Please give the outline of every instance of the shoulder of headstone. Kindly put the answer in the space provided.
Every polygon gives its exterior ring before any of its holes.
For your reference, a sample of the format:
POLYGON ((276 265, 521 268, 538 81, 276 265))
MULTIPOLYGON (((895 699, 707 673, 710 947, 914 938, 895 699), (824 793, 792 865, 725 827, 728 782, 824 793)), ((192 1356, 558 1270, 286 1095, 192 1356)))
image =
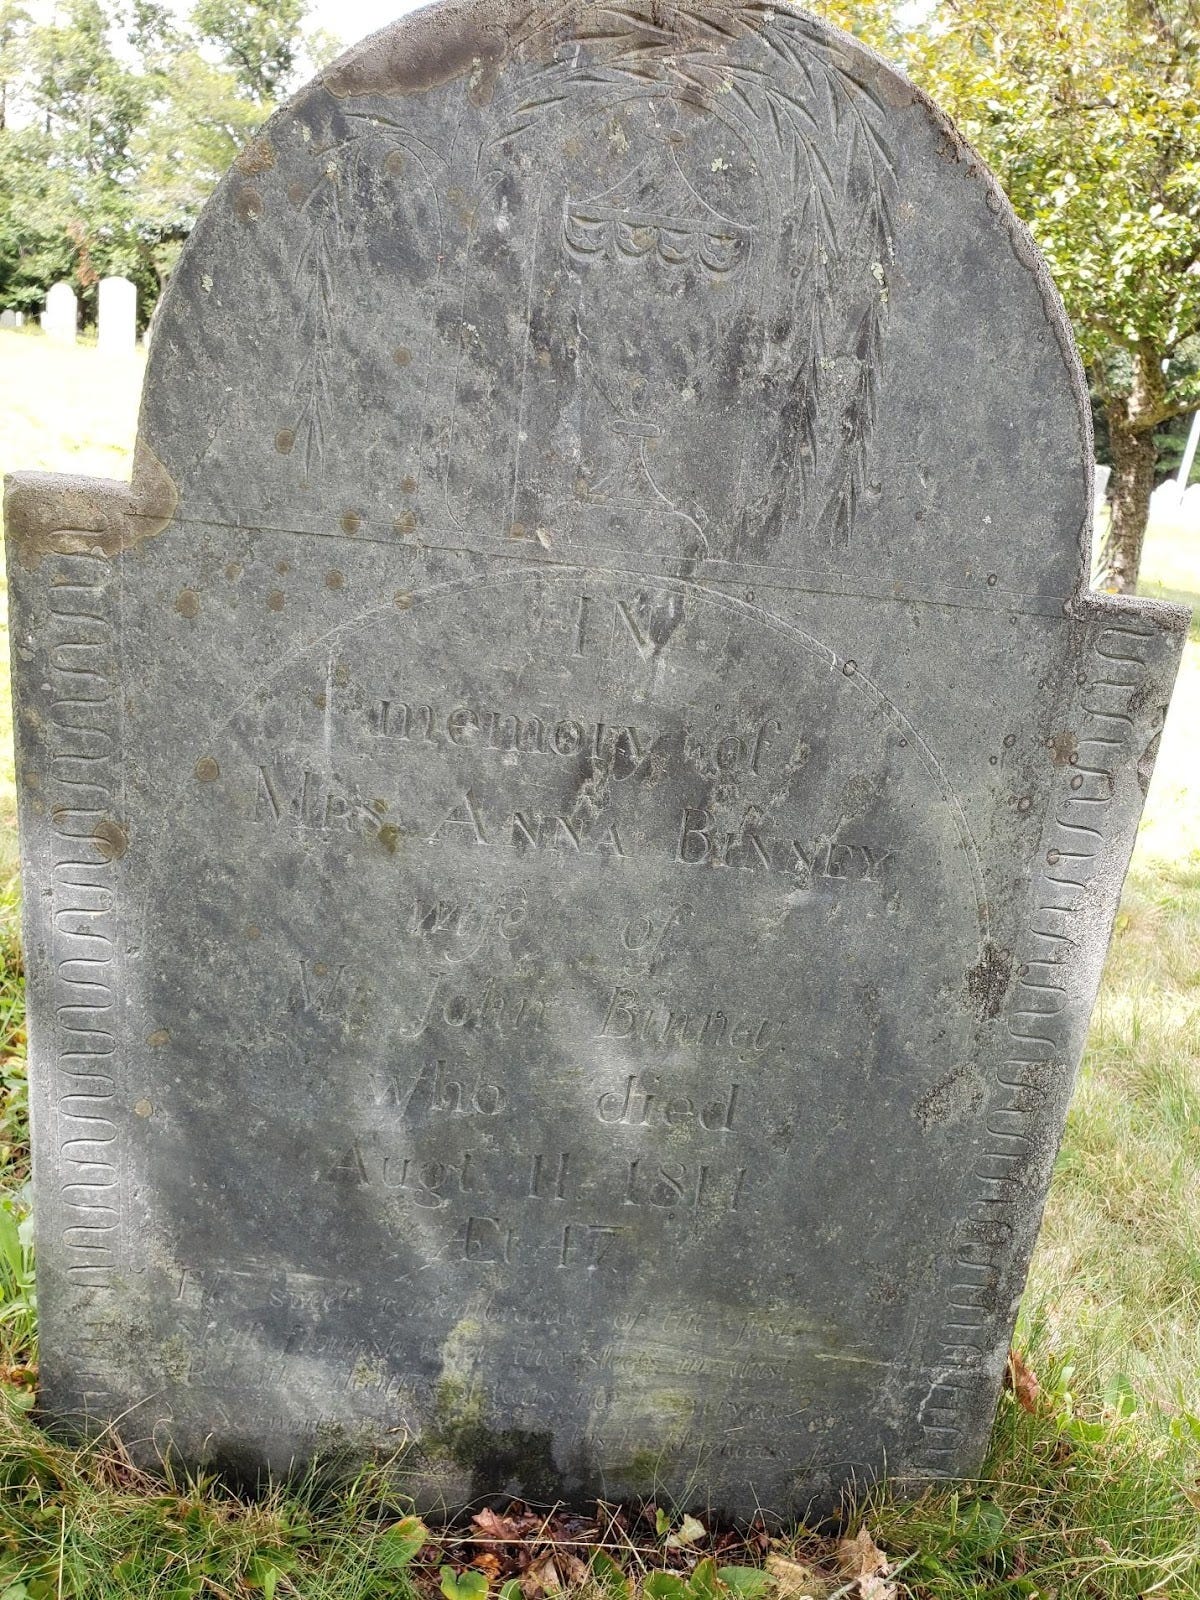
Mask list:
POLYGON ((137 444, 132 481, 28 471, 7 476, 4 486, 5 533, 9 556, 29 571, 37 568, 46 554, 99 554, 111 558, 164 530, 172 520, 178 503, 177 489, 160 462, 142 442, 137 444))
POLYGON ((1140 632, 1151 630, 1161 634, 1186 636, 1193 615, 1191 606, 1152 597, 1112 594, 1102 591, 1088 590, 1071 602, 1069 609, 1072 619, 1097 627, 1131 625, 1140 632))

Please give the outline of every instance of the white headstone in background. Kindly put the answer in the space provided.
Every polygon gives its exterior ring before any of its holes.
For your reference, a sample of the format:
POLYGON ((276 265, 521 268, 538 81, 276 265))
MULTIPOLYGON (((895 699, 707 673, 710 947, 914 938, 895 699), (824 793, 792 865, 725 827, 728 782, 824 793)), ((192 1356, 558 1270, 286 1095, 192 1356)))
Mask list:
POLYGON ((1200 528, 1200 482, 1189 485, 1183 492, 1180 504, 1180 517, 1185 527, 1194 532, 1200 528))
POLYGON ((1182 500, 1182 490, 1175 479, 1167 479, 1152 492, 1150 516, 1152 521, 1157 519, 1172 520, 1178 518, 1182 500))
POLYGON ((98 343, 101 350, 112 353, 127 353, 134 350, 136 343, 136 285, 123 277, 110 277, 101 280, 98 287, 98 343))
POLYGON ((0 315, 0 329, 14 329, 18 326, 16 313, 12 310, 5 310, 0 315))
POLYGON ((19 311, 15 313, 15 326, 18 328, 22 328, 25 323, 25 314, 19 311))
POLYGON ((47 295, 46 310, 42 320, 43 328, 49 337, 65 342, 74 343, 77 335, 77 297, 68 283, 61 282, 52 286, 47 295))

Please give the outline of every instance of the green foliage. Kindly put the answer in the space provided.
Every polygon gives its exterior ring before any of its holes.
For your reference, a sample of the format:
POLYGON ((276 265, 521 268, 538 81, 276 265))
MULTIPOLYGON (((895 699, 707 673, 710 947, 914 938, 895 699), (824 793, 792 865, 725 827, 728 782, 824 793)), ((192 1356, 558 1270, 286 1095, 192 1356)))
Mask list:
POLYGON ((440 1568, 439 1585, 445 1600, 484 1600, 488 1589, 488 1581, 483 1572, 475 1569, 468 1569, 458 1574, 450 1565, 444 1565, 440 1568))
POLYGON ((32 20, 29 8, 18 0, 0 0, 0 132, 7 126, 10 98, 21 77, 25 46, 32 20))
POLYGON ((1196 1482, 1196 1441, 1174 1439, 1162 1420, 1133 1423, 1141 1403, 1129 1392, 1077 1391, 1069 1369, 1043 1364, 1041 1405, 1031 1414, 1010 1398, 1002 1405, 985 1474, 981 1482, 931 1494, 912 1505, 881 1498, 868 1510, 872 1526, 891 1551, 906 1551, 904 1581, 909 1593, 934 1600, 1002 1600, 1054 1594, 1061 1600, 1136 1600, 1151 1592, 1178 1596, 1200 1594, 1200 1523, 1187 1486, 1196 1482))
POLYGON ((37 1329, 33 1223, 26 1190, 29 1167, 28 1089, 26 1072, 24 984, 19 935, 19 886, 15 879, 0 893, 0 1405, 8 1403, 24 1411, 32 1408, 37 1329))
POLYGON ((394 1520, 400 1506, 383 1472, 366 1474, 334 1495, 312 1480, 251 1503, 210 1482, 145 1476, 109 1441, 77 1449, 53 1441, 0 1399, 0 1591, 35 1600, 196 1600, 203 1596, 237 1595, 257 1600, 303 1595, 306 1600, 417 1600, 409 1574, 415 1550, 410 1536, 417 1519, 394 1520))
POLYGON ((768 1574, 757 1568, 742 1566, 722 1566, 717 1569, 717 1577, 730 1593, 744 1600, 757 1600, 772 1588, 771 1580, 768 1574))
MULTIPOLYGON (((143 318, 148 316, 178 251, 217 181, 286 88, 305 42, 301 30, 307 0, 201 0, 190 28, 158 0, 63 0, 47 21, 35 21, 19 0, 0 0, 0 306, 39 310, 50 283, 67 278, 83 296, 86 319, 97 279, 115 273, 137 281, 143 318), (224 59, 211 60, 213 43, 224 59)), ((316 35, 307 53, 323 59, 332 49, 327 36, 316 35)))
MULTIPOLYGON (((1148 341, 1165 357, 1200 329, 1200 28, 1191 5, 1144 0, 1121 6, 1095 0, 942 0, 915 26, 900 26, 901 9, 881 0, 848 6, 832 0, 823 11, 897 58, 983 155, 1037 240, 1066 303, 1086 363, 1107 357, 1115 346, 1133 351, 1148 341)), ((1189 372, 1185 404, 1200 396, 1200 386, 1189 372)))
MULTIPOLYGON (((28 1208, 11 1196, 0 1197, 0 1347, 31 1356, 36 1340, 36 1294, 32 1228, 33 1220, 28 1208)), ((0 1396, 23 1409, 29 1409, 34 1399, 29 1384, 15 1381, 12 1364, 6 1364, 0 1375, 0 1396)))
POLYGON ((915 27, 901 25, 907 9, 888 0, 827 0, 823 12, 899 59, 985 158, 1038 243, 1065 303, 1095 393, 1105 412, 1108 451, 1114 466, 1112 548, 1105 557, 1110 587, 1131 588, 1135 582, 1155 471, 1155 430, 1200 405, 1200 376, 1181 348, 1200 331, 1200 15, 1190 0, 939 0, 915 27))
POLYGON ((24 974, 20 938, 20 913, 19 880, 15 878, 0 890, 0 1192, 15 1193, 29 1176, 29 1122, 26 1065, 25 1004, 24 974))
MULTIPOLYGON (((231 72, 206 60, 198 50, 189 46, 176 52, 162 68, 169 85, 150 124, 133 138, 133 155, 138 169, 137 198, 141 225, 161 244, 181 241, 192 228, 206 199, 260 122, 264 108, 240 95, 231 72)), ((155 250, 154 260, 161 271, 171 262, 168 254, 155 250)))
POLYGON ((376 1556, 381 1570, 391 1573, 399 1573, 410 1566, 430 1537, 429 1530, 417 1516, 407 1516, 381 1532, 376 1541, 376 1556))
POLYGON ((28 127, 17 130, 0 131, 0 304, 33 313, 41 309, 48 284, 71 275, 78 250, 68 230, 73 209, 65 175, 50 166, 52 140, 40 128, 28 127))
POLYGON ((119 61, 110 38, 111 20, 97 0, 67 0, 53 22, 32 29, 28 37, 28 97, 38 122, 52 138, 55 161, 77 182, 82 202, 91 198, 85 185, 98 178, 117 182, 128 171, 132 133, 145 116, 151 87, 147 78, 119 61))
POLYGON ((712 1557, 702 1557, 689 1573, 665 1571, 648 1573, 641 1588, 649 1600, 758 1600, 774 1588, 771 1576, 760 1569, 742 1566, 718 1566, 712 1557))
POLYGON ((715 1561, 709 1556, 699 1561, 690 1574, 664 1571, 650 1573, 644 1580, 643 1591, 649 1600, 726 1600, 730 1592, 718 1577, 715 1561))
POLYGON ((598 1549, 591 1554, 589 1568, 594 1584, 606 1600, 631 1600, 633 1587, 628 1575, 617 1561, 604 1550, 598 1549))
POLYGON ((275 100, 290 77, 296 62, 301 27, 308 10, 307 0, 198 0, 191 17, 201 39, 220 48, 244 96, 258 104, 275 100))

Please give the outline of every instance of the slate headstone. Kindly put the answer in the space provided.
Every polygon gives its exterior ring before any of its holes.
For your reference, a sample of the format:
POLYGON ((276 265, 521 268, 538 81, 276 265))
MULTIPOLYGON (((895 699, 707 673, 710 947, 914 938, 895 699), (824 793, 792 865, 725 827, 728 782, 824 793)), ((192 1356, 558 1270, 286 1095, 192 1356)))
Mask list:
POLYGON ((122 277, 111 277, 100 280, 98 287, 98 345, 101 350, 111 353, 122 354, 132 352, 136 346, 136 321, 137 291, 134 283, 122 277))
POLYGON ((61 282, 51 286, 46 299, 46 309, 42 319, 42 327, 49 337, 59 342, 76 343, 78 318, 77 297, 68 283, 61 282))
POLYGON ((21 475, 7 496, 35 1113, 42 1402, 49 1417, 115 1427, 140 1458, 285 1472, 320 1454, 389 1457, 424 1506, 506 1489, 536 1498, 657 1494, 734 1513, 806 1511, 886 1469, 910 1480, 977 1470, 1185 627, 1181 609, 1087 592, 1092 445, 1087 392, 1062 308, 1030 240, 979 161, 926 99, 869 52, 800 11, 727 1, 554 5, 435 4, 350 51, 265 128, 210 201, 171 280, 152 352, 132 485, 21 475))

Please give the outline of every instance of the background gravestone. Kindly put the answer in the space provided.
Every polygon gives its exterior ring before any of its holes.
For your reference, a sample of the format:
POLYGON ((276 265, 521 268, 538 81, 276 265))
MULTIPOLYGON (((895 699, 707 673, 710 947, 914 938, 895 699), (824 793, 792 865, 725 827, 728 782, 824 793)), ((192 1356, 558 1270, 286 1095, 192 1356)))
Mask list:
POLYGON ((136 313, 137 293, 135 284, 122 277, 111 277, 100 280, 98 287, 98 348, 111 353, 131 353, 136 345, 136 313))
POLYGON ((49 337, 60 342, 75 343, 77 338, 78 313, 76 295, 68 283, 60 282, 51 287, 46 296, 46 309, 42 317, 42 326, 49 337))
POLYGON ((977 1468, 1183 633, 1181 610, 1086 593, 1092 470, 1088 400, 1061 307, 1025 232, 976 158, 911 85, 805 13, 736 4, 436 5, 353 50, 266 127, 209 204, 173 277, 153 345, 132 485, 19 476, 8 494, 36 1127, 43 1403, 50 1416, 110 1422, 147 1458, 169 1440, 187 1461, 284 1470, 321 1451, 396 1451, 424 1504, 510 1487, 530 1496, 661 1493, 738 1512, 802 1510, 883 1469, 915 1478, 977 1468))
POLYGON ((0 313, 0 328, 9 329, 14 329, 18 327, 17 318, 17 314, 12 309, 8 309, 0 313))

